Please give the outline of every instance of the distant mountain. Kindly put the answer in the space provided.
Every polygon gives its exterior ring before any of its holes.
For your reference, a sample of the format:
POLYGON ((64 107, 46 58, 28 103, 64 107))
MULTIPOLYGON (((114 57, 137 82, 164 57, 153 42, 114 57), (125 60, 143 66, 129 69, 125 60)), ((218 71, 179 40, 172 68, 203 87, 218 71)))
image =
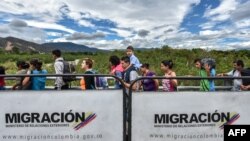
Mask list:
POLYGON ((5 47, 5 39, 0 37, 0 47, 1 49, 4 45, 5 47))
POLYGON ((50 43, 40 44, 35 43, 12 37, 1 38, 0 36, 0 48, 1 48, 5 51, 16 51, 18 50, 20 52, 38 52, 43 53, 50 52, 55 49, 59 49, 63 52, 101 52, 105 50, 100 50, 96 48, 92 48, 84 45, 80 45, 69 42, 50 43))
POLYGON ((12 37, 8 37, 6 38, 0 38, 0 48, 3 48, 3 50, 8 51, 19 50, 17 51, 24 52, 28 52, 32 51, 37 52, 46 52, 46 49, 41 47, 41 45, 31 42, 16 38, 12 37))

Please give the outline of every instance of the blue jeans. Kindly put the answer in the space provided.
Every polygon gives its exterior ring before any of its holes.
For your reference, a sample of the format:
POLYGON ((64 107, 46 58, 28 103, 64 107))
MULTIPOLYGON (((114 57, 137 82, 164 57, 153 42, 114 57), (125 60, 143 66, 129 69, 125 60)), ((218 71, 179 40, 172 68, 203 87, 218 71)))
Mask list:
POLYGON ((5 90, 5 87, 4 86, 0 86, 0 90, 5 90))

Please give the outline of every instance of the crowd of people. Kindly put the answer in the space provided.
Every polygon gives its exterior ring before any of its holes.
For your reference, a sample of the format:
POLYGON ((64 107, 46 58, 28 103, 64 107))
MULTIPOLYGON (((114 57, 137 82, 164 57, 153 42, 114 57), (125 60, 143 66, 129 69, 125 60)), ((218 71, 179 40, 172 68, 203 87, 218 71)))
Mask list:
MULTIPOLYGON (((127 90, 130 87, 131 83, 139 77, 139 73, 141 76, 152 77, 157 76, 157 74, 150 70, 150 65, 147 63, 140 63, 139 59, 135 56, 134 52, 134 48, 132 46, 128 46, 126 50, 127 55, 120 58, 115 55, 110 56, 109 60, 110 64, 110 70, 109 74, 122 79, 123 85, 117 80, 115 80, 114 85, 114 89, 120 89, 124 86, 127 90)), ((177 90, 178 83, 177 79, 167 79, 170 77, 176 77, 176 73, 173 69, 174 63, 172 60, 163 60, 161 63, 161 69, 166 79, 162 79, 161 82, 158 79, 144 79, 136 83, 132 87, 133 90, 154 91, 158 91, 160 83, 162 84, 162 91, 167 91, 171 92, 177 90)), ((205 61, 205 63, 203 59, 194 59, 195 68, 196 66, 199 70, 199 76, 204 77, 227 76, 238 77, 242 76, 242 72, 244 68, 244 63, 241 59, 233 62, 233 70, 227 73, 221 73, 216 75, 215 64, 210 60, 205 61)), ((17 77, 15 83, 12 88, 14 90, 44 90, 46 83, 46 76, 29 76, 25 77, 17 77)), ((81 68, 87 75, 81 78, 79 84, 82 90, 91 89, 96 89, 97 87, 96 82, 98 78, 90 75, 93 74, 97 74, 97 71, 93 69, 94 61, 89 58, 84 58, 81 64, 81 68)), ((16 74, 47 74, 48 72, 44 69, 42 67, 43 64, 41 60, 34 58, 28 63, 24 61, 17 61, 16 65, 18 69, 16 74)), ((65 61, 60 50, 53 50, 52 54, 54 61, 54 66, 55 74, 65 74, 65 61)), ((214 80, 210 79, 200 79, 200 91, 215 91, 215 85, 214 80)), ((70 81, 66 81, 65 77, 61 76, 62 77, 56 77, 55 81, 55 85, 54 89, 57 90, 70 89, 70 81)), ((250 90, 250 84, 244 83, 242 79, 233 79, 232 90, 235 91, 246 90, 250 90)), ((0 77, 0 90, 5 90, 5 82, 4 77, 0 77)), ((3 66, 0 66, 0 74, 3 75, 5 74, 5 70, 3 66)), ((103 88, 107 88, 107 81, 103 87, 103 88)), ((98 81, 106 81, 101 79, 98 81)))
MULTIPOLYGON (((16 77, 16 83, 13 85, 12 90, 41 90, 45 89, 46 80, 46 76, 32 77, 26 76, 28 77, 16 77)), ((24 61, 17 61, 16 63, 17 69, 18 69, 16 74, 20 75, 25 74, 47 74, 47 71, 43 69, 42 68, 42 61, 39 60, 34 58, 28 63, 24 61)), ((0 81, 0 83, 4 84, 3 86, 2 84, 2 89, 6 89, 4 87, 5 83, 3 77, 0 81)), ((4 70, 2 74, 5 74, 4 70)))

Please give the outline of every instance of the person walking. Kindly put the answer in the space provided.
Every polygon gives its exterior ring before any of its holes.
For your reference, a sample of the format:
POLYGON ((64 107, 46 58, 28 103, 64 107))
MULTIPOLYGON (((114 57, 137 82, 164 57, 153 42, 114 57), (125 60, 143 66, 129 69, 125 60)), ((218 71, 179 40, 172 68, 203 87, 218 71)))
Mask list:
MULTIPOLYGON (((53 58, 55 61, 54 65, 55 73, 58 74, 64 74, 63 69, 64 71, 64 60, 62 56, 61 58, 61 51, 59 50, 53 50, 52 53, 53 58)), ((65 82, 64 82, 62 77, 60 76, 61 77, 56 77, 55 82, 55 89, 58 90, 69 89, 69 85, 65 82)))

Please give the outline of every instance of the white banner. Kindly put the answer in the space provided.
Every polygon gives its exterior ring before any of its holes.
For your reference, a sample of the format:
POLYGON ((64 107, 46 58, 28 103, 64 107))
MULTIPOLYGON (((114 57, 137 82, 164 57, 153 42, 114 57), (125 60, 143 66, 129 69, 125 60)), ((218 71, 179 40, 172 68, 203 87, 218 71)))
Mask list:
POLYGON ((250 124, 250 96, 249 92, 239 92, 235 93, 231 92, 182 92, 176 92, 164 93, 160 92, 151 94, 145 92, 143 93, 133 93, 132 107, 132 141, 223 141, 224 136, 223 131, 223 125, 250 124))
POLYGON ((121 91, 39 91, 35 92, 26 91, 14 92, 10 92, 1 92, 0 97, 0 140, 3 141, 67 141, 77 141, 81 140, 92 141, 123 141, 123 97, 121 91))

